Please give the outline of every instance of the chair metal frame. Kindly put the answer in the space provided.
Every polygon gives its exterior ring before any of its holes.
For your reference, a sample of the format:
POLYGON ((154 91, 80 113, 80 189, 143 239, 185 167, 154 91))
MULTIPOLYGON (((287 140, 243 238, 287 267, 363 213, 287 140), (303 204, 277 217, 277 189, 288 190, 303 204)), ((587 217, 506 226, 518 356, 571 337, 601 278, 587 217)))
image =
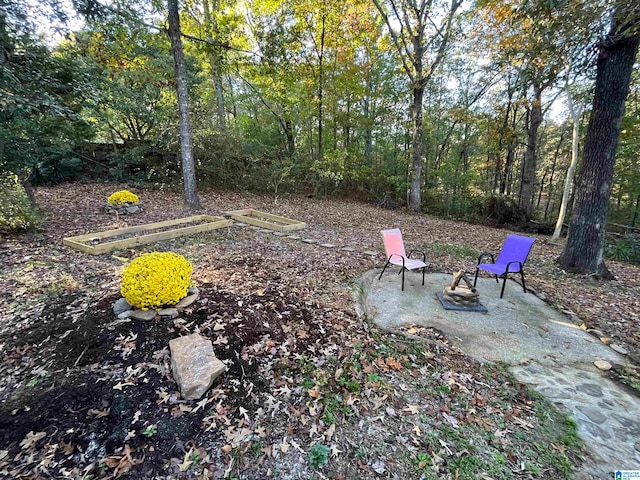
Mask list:
POLYGON ((398 275, 402 274, 402 285, 401 290, 404 291, 404 272, 422 268, 422 286, 425 282, 426 262, 426 255, 424 251, 413 248, 407 256, 404 247, 404 243, 400 229, 381 230, 385 252, 388 256, 387 261, 378 279, 379 281, 387 268, 390 264, 402 267, 398 274, 398 275), (390 235, 399 236, 401 251, 401 253, 389 253, 389 248, 387 244, 385 234, 390 235), (421 263, 419 260, 409 258, 415 252, 422 254, 423 259, 421 263), (416 265, 410 268, 406 264, 406 260, 423 264, 421 265, 416 265), (392 261, 393 257, 400 257, 402 261, 402 265, 397 261, 392 261), (400 254, 405 252, 405 255, 400 254))
POLYGON ((520 273, 524 293, 527 293, 524 274, 524 265, 533 245, 536 239, 534 238, 510 234, 506 238, 496 263, 493 253, 487 252, 482 252, 478 258, 473 285, 475 288, 477 281, 480 268, 493 274, 498 284, 500 276, 504 279, 502 284, 500 298, 503 298, 506 283, 509 273, 520 273), (505 251, 509 254, 513 251, 514 247, 509 244, 517 242, 526 246, 526 253, 524 249, 514 251, 521 254, 517 260, 503 259, 502 258, 505 251), (505 266, 503 273, 497 273, 489 269, 483 267, 483 265, 505 266), (481 262, 484 257, 491 257, 491 264, 481 262), (512 265, 518 265, 518 270, 511 270, 512 265), (500 262, 501 259, 507 261, 500 262))

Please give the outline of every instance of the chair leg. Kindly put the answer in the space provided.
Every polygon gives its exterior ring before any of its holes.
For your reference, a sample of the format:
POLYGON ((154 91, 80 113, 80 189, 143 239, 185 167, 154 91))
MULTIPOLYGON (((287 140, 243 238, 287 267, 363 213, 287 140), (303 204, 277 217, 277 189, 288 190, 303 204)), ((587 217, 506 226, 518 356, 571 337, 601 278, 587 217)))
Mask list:
POLYGON ((425 281, 425 275, 426 267, 423 267, 422 272, 422 284, 424 287, 425 281))
POLYGON ((389 264, 389 261, 387 261, 380 275, 378 280, 380 280, 384 272, 389 264))
POLYGON ((520 272, 521 274, 522 284, 524 293, 528 293, 527 292, 525 284, 525 280, 523 271, 522 268, 520 272))
POLYGON ((402 286, 401 291, 404 291, 404 270, 406 269, 402 268, 402 286))
MULTIPOLYGON (((504 279, 501 291, 500 297, 502 300, 504 292, 506 284, 506 283, 508 276, 508 272, 505 272, 504 277, 504 279)), ((497 280, 497 275, 496 278, 497 280)))
POLYGON ((476 268, 475 275, 474 279, 473 286, 476 287, 477 280, 478 278, 479 268, 476 268))
POLYGON ((499 283, 498 275, 494 275, 496 282, 497 283, 499 283))

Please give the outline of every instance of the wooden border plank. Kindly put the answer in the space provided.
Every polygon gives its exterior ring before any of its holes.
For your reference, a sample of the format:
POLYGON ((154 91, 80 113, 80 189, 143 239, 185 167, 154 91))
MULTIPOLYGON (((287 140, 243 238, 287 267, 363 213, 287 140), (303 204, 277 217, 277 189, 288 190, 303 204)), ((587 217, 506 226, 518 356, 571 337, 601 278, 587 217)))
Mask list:
POLYGON ((214 222, 223 218, 206 215, 197 215, 188 217, 157 222, 118 229, 115 229, 69 237, 79 241, 83 241, 95 239, 99 239, 133 233, 137 233, 177 225, 199 221, 214 222))
POLYGON ((302 229, 306 228, 306 224, 302 222, 256 210, 250 209, 246 209, 242 210, 228 211, 224 213, 238 221, 268 229, 281 232, 285 232, 302 229), (270 219, 281 223, 279 224, 267 221, 270 219))
POLYGON ((233 222, 224 218, 205 215, 188 217, 125 228, 65 238, 63 240, 63 244, 80 251, 96 255, 118 249, 127 248, 194 234, 201 233, 225 227, 231 226, 233 222), (108 238, 125 234, 142 232, 160 228, 194 222, 195 221, 208 221, 204 224, 188 226, 126 239, 117 240, 96 245, 88 245, 82 242, 89 240, 108 238))

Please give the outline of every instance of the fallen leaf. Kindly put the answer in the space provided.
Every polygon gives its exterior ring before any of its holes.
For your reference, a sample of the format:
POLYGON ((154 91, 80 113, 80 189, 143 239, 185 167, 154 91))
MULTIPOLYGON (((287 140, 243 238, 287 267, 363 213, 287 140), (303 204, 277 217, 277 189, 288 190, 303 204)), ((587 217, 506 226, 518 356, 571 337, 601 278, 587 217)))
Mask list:
POLYGON ((377 461, 371 465, 372 469, 377 473, 381 475, 385 473, 386 469, 386 464, 383 460, 379 460, 377 461))
POLYGON ((35 433, 31 430, 26 436, 20 443, 21 449, 29 449, 34 448, 38 441, 46 437, 46 432, 41 432, 35 433))
POLYGON ((403 409, 403 412, 406 412, 410 414, 418 414, 419 412, 419 406, 417 405, 406 405, 408 406, 403 409))
POLYGON ((289 445, 285 437, 280 444, 279 446, 281 451, 286 454, 289 448, 289 445))

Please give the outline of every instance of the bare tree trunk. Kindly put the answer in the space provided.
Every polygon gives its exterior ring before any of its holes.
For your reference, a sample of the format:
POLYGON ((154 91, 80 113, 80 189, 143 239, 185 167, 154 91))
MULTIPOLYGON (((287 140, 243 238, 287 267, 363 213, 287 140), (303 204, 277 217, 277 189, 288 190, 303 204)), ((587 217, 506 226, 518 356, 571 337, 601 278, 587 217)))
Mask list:
POLYGON ((573 178, 578 161, 579 147, 579 135, 580 113, 575 106, 570 92, 566 84, 567 101, 573 124, 572 133, 572 147, 571 162, 566 175, 560 209, 553 234, 551 240, 554 241, 560 237, 567 210, 573 178))
POLYGON ((411 180, 408 198, 407 200, 409 208, 414 211, 419 211, 421 207, 421 183, 422 177, 423 147, 423 127, 422 123, 423 119, 422 104, 424 93, 424 86, 417 85, 413 87, 412 120, 412 157, 411 180))
POLYGON ((195 166, 193 154, 192 133, 189 110, 187 82, 187 76, 182 45, 180 23, 178 9, 178 0, 168 0, 169 33, 175 68, 175 78, 178 102, 180 130, 181 158, 185 199, 185 210, 199 210, 201 207, 197 191, 195 172, 195 166))
POLYGON ((613 278, 604 263, 605 224, 608 215, 615 161, 615 156, 632 72, 638 49, 639 38, 637 28, 640 23, 637 12, 615 9, 609 34, 599 47, 595 88, 592 110, 586 134, 582 164, 578 175, 576 187, 576 203, 573 210, 567 243, 559 260, 564 269, 595 275, 601 278, 613 278))
MULTIPOLYGON (((214 87, 216 99, 218 126, 222 132, 226 132, 227 128, 226 123, 226 113, 223 92, 221 67, 222 61, 222 57, 219 45, 210 45, 211 50, 210 58, 212 81, 214 87)), ((209 0, 203 0, 203 6, 205 22, 206 38, 210 43, 214 43, 214 39, 212 34, 212 30, 217 36, 218 32, 217 20, 211 14, 209 4, 209 0)), ((219 10, 219 0, 214 0, 214 13, 219 10)), ((219 42, 216 37, 215 42, 219 42)))
POLYGON ((537 155, 537 144, 538 130, 543 118, 541 102, 542 88, 539 84, 534 83, 534 99, 530 108, 530 117, 527 132, 528 140, 524 160, 522 180, 520 194, 520 204, 527 214, 531 214, 533 209, 533 200, 534 188, 536 181, 537 155))
POLYGON ((318 60, 319 64, 318 69, 318 89, 317 93, 318 97, 318 149, 317 156, 318 160, 323 160, 323 90, 324 86, 323 82, 324 78, 324 67, 323 63, 324 57, 325 33, 325 19, 326 15, 324 11, 323 11, 321 23, 321 38, 318 56, 318 60))

